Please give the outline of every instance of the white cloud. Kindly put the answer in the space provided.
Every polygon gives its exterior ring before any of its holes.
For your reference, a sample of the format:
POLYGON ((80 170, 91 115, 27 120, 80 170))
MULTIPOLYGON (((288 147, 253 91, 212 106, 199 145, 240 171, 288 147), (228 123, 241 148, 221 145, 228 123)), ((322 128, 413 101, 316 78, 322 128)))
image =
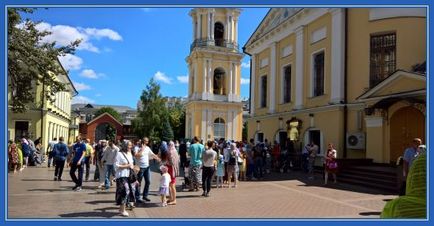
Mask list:
POLYGON ((55 43, 64 46, 70 44, 76 40, 82 40, 77 48, 77 49, 81 50, 85 50, 97 53, 101 51, 89 41, 92 39, 96 39, 107 38, 111 40, 117 41, 121 41, 122 37, 117 32, 107 28, 102 29, 74 27, 66 25, 56 25, 52 26, 51 24, 44 22, 39 23, 35 27, 40 31, 48 31, 52 34, 45 36, 42 40, 42 42, 57 42, 55 43))
POLYGON ((84 69, 80 74, 80 76, 91 79, 97 79, 103 77, 105 77, 105 74, 101 73, 96 73, 94 70, 90 69, 84 69))
POLYGON ((250 79, 248 78, 241 78, 241 85, 251 84, 250 83, 250 79))
POLYGON ((250 68, 250 61, 248 62, 242 62, 241 67, 246 68, 250 68))
POLYGON ((99 93, 98 93, 94 95, 97 97, 101 97, 103 95, 99 93))
POLYGON ((177 76, 177 80, 181 83, 188 83, 189 79, 188 75, 184 76, 177 76))
POLYGON ((70 54, 66 54, 65 56, 61 56, 60 55, 59 60, 64 68, 66 69, 64 70, 78 70, 80 69, 83 62, 83 61, 80 57, 70 54))
POLYGON ((160 81, 167 84, 171 84, 172 82, 171 78, 170 78, 165 74, 163 72, 157 71, 154 75, 154 79, 158 81, 160 81))
POLYGON ((122 39, 122 37, 117 32, 110 29, 105 28, 105 29, 88 28, 84 29, 84 30, 86 34, 97 39, 100 39, 105 37, 115 41, 121 41, 122 39))
POLYGON ((75 96, 74 98, 73 96, 72 103, 73 104, 80 104, 95 103, 95 101, 87 97, 83 96, 75 96))
POLYGON ((77 91, 90 90, 91 88, 90 86, 85 84, 86 83, 81 83, 73 81, 74 87, 75 87, 77 91))

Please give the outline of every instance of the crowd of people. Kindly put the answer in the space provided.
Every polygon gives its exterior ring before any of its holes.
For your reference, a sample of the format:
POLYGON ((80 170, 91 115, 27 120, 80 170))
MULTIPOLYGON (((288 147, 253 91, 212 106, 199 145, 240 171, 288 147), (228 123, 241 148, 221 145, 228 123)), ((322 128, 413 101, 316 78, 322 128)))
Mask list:
MULTIPOLYGON (((128 216, 127 208, 132 209, 136 203, 150 202, 149 193, 151 182, 151 163, 159 163, 157 169, 161 175, 158 193, 161 197, 161 206, 176 205, 176 178, 183 174, 184 178, 183 187, 192 192, 202 190, 202 196, 210 197, 213 180, 217 188, 236 188, 239 181, 252 180, 263 180, 271 171, 283 172, 292 167, 292 161, 287 150, 276 142, 272 145, 266 140, 262 142, 249 141, 237 142, 221 139, 204 142, 194 137, 191 142, 163 141, 159 144, 150 144, 149 138, 137 139, 133 141, 125 140, 120 141, 110 140, 102 140, 92 144, 90 140, 78 136, 74 144, 67 145, 62 137, 50 141, 47 149, 48 167, 54 166, 54 181, 62 181, 64 166, 69 167, 69 174, 74 183, 73 190, 78 191, 82 190, 83 178, 87 182, 90 178, 90 171, 91 165, 95 166, 93 181, 99 181, 98 189, 106 191, 116 184, 115 200, 120 207, 120 215, 128 216)), ((8 161, 10 170, 15 173, 21 171, 29 165, 42 162, 43 158, 33 157, 41 152, 40 138, 34 142, 27 138, 23 138, 17 143, 10 141, 8 148, 8 161)), ((314 179, 315 173, 315 165, 318 159, 319 147, 313 141, 301 149, 301 168, 310 180, 314 179)), ((328 176, 332 175, 334 184, 337 182, 336 174, 338 170, 337 153, 334 145, 330 143, 323 158, 324 176, 324 184, 328 184, 328 176)), ((420 154, 420 139, 415 139, 412 147, 405 150, 403 172, 406 177, 413 162, 420 154)), ((404 193, 407 185, 403 184, 404 193)))

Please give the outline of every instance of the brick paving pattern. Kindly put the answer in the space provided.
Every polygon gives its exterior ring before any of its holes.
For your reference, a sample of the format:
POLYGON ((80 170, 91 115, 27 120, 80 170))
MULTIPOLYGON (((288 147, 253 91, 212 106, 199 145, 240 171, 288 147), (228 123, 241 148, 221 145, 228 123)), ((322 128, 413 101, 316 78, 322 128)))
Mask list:
MULTIPOLYGON (((159 173, 152 172, 150 203, 140 204, 130 213, 130 218, 141 218, 145 219, 154 218, 231 218, 378 218, 381 211, 386 201, 396 197, 391 195, 385 195, 380 191, 342 184, 330 184, 325 187, 319 175, 314 181, 306 180, 306 176, 299 172, 293 172, 286 174, 273 174, 263 181, 240 182, 237 188, 213 188, 209 198, 201 197, 201 191, 197 192, 180 191, 177 195, 177 206, 159 207, 160 198, 157 194, 159 173)), ((121 218, 118 213, 118 207, 114 202, 114 187, 105 193, 97 189, 98 182, 84 182, 83 191, 75 192, 71 190, 73 184, 69 176, 69 169, 65 168, 63 181, 53 181, 54 168, 34 167, 29 168, 18 174, 8 174, 8 218, 121 218)), ((178 177, 177 182, 180 190, 183 179, 178 177)))

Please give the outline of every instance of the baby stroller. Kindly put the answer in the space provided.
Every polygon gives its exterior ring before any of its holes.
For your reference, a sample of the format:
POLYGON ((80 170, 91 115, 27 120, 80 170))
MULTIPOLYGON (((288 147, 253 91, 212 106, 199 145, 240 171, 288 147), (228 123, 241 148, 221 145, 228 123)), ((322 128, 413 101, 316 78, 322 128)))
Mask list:
POLYGON ((184 182, 182 183, 182 187, 183 191, 185 189, 189 189, 191 185, 190 177, 189 166, 190 161, 186 161, 186 163, 184 165, 184 182))
POLYGON ((41 158, 41 154, 39 150, 35 150, 37 151, 31 151, 31 153, 28 160, 29 162, 28 166, 36 166, 42 164, 41 158))

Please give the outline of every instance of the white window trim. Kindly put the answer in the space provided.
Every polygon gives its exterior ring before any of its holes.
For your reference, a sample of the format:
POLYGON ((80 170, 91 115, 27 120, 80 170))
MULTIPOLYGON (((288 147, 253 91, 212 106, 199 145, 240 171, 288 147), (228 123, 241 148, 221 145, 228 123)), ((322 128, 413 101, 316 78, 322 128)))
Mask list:
POLYGON ((310 39, 310 45, 312 45, 321 41, 327 38, 327 28, 328 27, 324 26, 320 28, 315 30, 316 31, 311 32, 310 39))
POLYGON ((324 92, 322 96, 327 95, 325 83, 326 85, 327 83, 327 74, 326 55, 326 50, 325 48, 321 48, 311 53, 310 62, 310 91, 309 98, 321 97, 319 96, 314 96, 314 59, 315 55, 320 54, 318 53, 324 52, 324 92))
POLYGON ((286 64, 281 67, 281 74, 280 79, 281 77, 280 84, 281 82, 280 89, 280 104, 288 104, 294 102, 292 101, 293 97, 292 93, 293 81, 292 83, 293 77, 293 62, 291 61, 290 63, 286 64), (284 100, 284 91, 285 73, 284 75, 285 70, 284 69, 289 66, 291 67, 291 98, 289 102, 285 103, 284 100))
POLYGON ((293 54, 293 46, 290 44, 286 46, 281 49, 282 53, 281 51, 281 58, 284 58, 289 56, 293 54), (285 53, 285 50, 287 50, 287 53, 285 53))
POLYGON ((309 132, 312 131, 319 131, 320 133, 320 153, 316 155, 322 157, 323 157, 325 152, 324 151, 324 135, 320 128, 313 127, 306 129, 304 140, 305 145, 310 143, 309 132))
POLYGON ((268 57, 266 58, 262 58, 260 61, 260 68, 263 68, 268 66, 269 64, 269 58, 268 57))

